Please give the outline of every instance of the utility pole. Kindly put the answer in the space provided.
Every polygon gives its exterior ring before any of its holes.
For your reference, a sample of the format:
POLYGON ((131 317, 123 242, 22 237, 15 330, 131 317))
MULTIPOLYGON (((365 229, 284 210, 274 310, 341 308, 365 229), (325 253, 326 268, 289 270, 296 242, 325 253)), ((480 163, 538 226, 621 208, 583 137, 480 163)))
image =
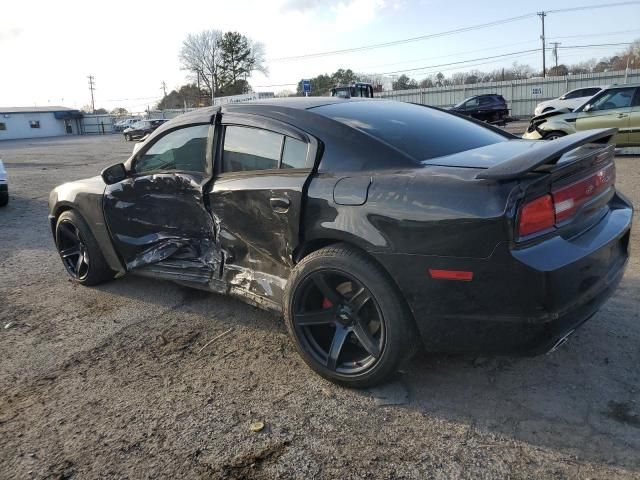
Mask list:
POLYGON ((541 18, 542 28, 542 34, 540 38, 541 38, 542 44, 542 52, 543 70, 542 75, 543 73, 543 78, 546 77, 546 56, 545 52, 546 48, 545 39, 545 22, 546 12, 542 11, 543 12, 538 12, 537 15, 541 18))
POLYGON ((163 80, 161 84, 161 88, 163 91, 164 97, 166 97, 166 82, 164 81, 163 80))
POLYGON ((95 83, 94 85, 95 78, 92 74, 88 76, 89 82, 89 86, 91 94, 92 113, 95 114, 94 92, 95 88, 95 83))
POLYGON ((556 73, 557 76, 558 58, 558 46, 562 43, 560 42, 550 42, 553 47, 552 53, 555 61, 556 73))

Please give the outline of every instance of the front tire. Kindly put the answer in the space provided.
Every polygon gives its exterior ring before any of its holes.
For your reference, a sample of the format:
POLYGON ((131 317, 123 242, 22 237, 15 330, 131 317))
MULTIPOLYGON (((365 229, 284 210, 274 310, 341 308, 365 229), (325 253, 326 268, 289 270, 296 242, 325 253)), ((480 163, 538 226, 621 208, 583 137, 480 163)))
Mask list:
POLYGON ((284 298, 284 317, 289 332, 299 353, 310 368, 328 380, 348 387, 365 388, 387 380, 412 353, 416 335, 412 317, 395 285, 384 271, 369 257, 345 245, 336 245, 323 248, 307 256, 295 267, 286 287, 284 298))
POLYGON ((64 266, 71 280, 82 285, 92 286, 113 278, 114 272, 108 267, 96 240, 83 217, 75 211, 70 210, 62 213, 57 220, 55 238, 57 247, 64 266))
POLYGON ((543 140, 553 140, 566 136, 566 133, 565 133, 561 131, 554 131, 546 133, 543 137, 543 140))

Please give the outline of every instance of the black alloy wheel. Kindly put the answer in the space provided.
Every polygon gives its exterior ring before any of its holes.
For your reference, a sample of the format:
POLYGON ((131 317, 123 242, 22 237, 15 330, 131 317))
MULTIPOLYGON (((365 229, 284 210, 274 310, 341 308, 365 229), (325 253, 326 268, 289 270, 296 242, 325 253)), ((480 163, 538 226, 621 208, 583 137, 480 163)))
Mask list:
POLYGON ((84 285, 95 285, 113 278, 115 272, 109 268, 91 230, 82 216, 74 210, 64 211, 57 219, 55 231, 55 243, 67 273, 74 282, 84 285))
POLYGON ((68 220, 60 221, 57 227, 57 245, 60 256, 67 271, 71 277, 77 280, 82 280, 86 278, 89 272, 90 258, 88 250, 78 228, 68 220))
POLYGON ((361 388, 369 387, 385 381, 398 370, 401 364, 411 356, 420 342, 415 323, 403 297, 390 276, 372 257, 361 251, 344 244, 335 244, 317 250, 304 257, 294 268, 284 291, 283 310, 286 326, 298 352, 310 368, 328 380, 348 387, 361 388))
POLYGON ((357 374, 370 368, 381 356, 385 342, 385 321, 373 295, 364 285, 348 273, 332 269, 326 269, 311 273, 296 291, 294 299, 293 321, 297 335, 315 361, 332 371, 347 375, 357 374))

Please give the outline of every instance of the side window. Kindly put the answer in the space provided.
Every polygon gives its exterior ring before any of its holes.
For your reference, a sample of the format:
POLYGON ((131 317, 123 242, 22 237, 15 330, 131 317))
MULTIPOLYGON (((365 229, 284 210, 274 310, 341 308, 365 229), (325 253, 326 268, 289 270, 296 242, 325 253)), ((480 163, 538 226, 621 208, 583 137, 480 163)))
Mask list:
POLYGON ((493 103, 493 101, 492 97, 481 97, 479 102, 480 106, 484 106, 489 105, 493 103))
POLYGON ((225 129, 222 168, 223 172, 253 171, 258 170, 277 169, 279 164, 284 136, 273 132, 257 128, 234 126, 227 126, 225 129))
POLYGON ((630 107, 632 103, 632 99, 635 92, 635 88, 622 88, 609 91, 595 100, 592 105, 592 110, 607 110, 621 108, 630 107))
POLYGON ((601 89, 599 88, 588 88, 583 90, 583 95, 581 96, 592 96, 598 93, 601 89))
POLYGON ((582 89, 578 89, 580 90, 575 90, 566 94, 565 93, 564 99, 566 100, 578 98, 579 98, 586 95, 583 94, 584 90, 582 89))
POLYGON ((306 168, 306 162, 308 147, 307 143, 301 141, 290 137, 286 137, 283 152, 281 168, 285 169, 288 168, 306 168))
POLYGON ((636 88, 636 90, 632 106, 635 107, 640 107, 640 88, 636 88))
POLYGON ((198 125, 173 131, 163 136, 135 161, 134 170, 137 174, 157 171, 171 171, 202 172, 206 171, 206 148, 209 129, 209 125, 198 125))
POLYGON ((465 108, 468 109, 477 107, 479 102, 477 97, 469 100, 465 103, 465 108))

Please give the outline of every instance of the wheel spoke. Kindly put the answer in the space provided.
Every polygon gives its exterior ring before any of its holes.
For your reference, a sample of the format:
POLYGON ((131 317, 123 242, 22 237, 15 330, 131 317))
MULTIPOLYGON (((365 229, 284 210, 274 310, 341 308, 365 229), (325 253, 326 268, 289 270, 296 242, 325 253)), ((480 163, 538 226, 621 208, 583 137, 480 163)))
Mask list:
POLYGON ((302 326, 308 326, 329 324, 335 322, 335 317, 332 309, 325 309, 321 310, 313 311, 303 313, 295 314, 294 318, 297 325, 302 326))
POLYGON ((61 251, 60 250, 60 255, 64 258, 68 258, 68 257, 76 255, 80 255, 80 251, 77 245, 68 248, 61 251))
POLYGON ((355 313, 359 312, 362 307, 371 299, 369 292, 362 286, 348 301, 349 304, 355 313))
POLYGON ((342 299, 340 295, 327 283, 326 279, 326 275, 322 273, 318 273, 313 276, 313 280, 315 284, 324 296, 326 298, 334 305, 337 305, 342 299))
POLYGON ((76 272, 75 272, 78 277, 80 277, 80 270, 82 266, 83 261, 83 257, 84 256, 80 255, 76 263, 76 272))
POLYGON ((353 327, 353 331, 356 337, 365 350, 376 359, 380 355, 380 351, 377 340, 375 339, 369 331, 368 327, 361 318, 358 318, 353 327))
POLYGON ((332 370, 336 370, 340 353, 342 349, 347 336, 348 336, 349 330, 337 324, 333 339, 330 348, 328 355, 327 362, 327 367, 332 370))

